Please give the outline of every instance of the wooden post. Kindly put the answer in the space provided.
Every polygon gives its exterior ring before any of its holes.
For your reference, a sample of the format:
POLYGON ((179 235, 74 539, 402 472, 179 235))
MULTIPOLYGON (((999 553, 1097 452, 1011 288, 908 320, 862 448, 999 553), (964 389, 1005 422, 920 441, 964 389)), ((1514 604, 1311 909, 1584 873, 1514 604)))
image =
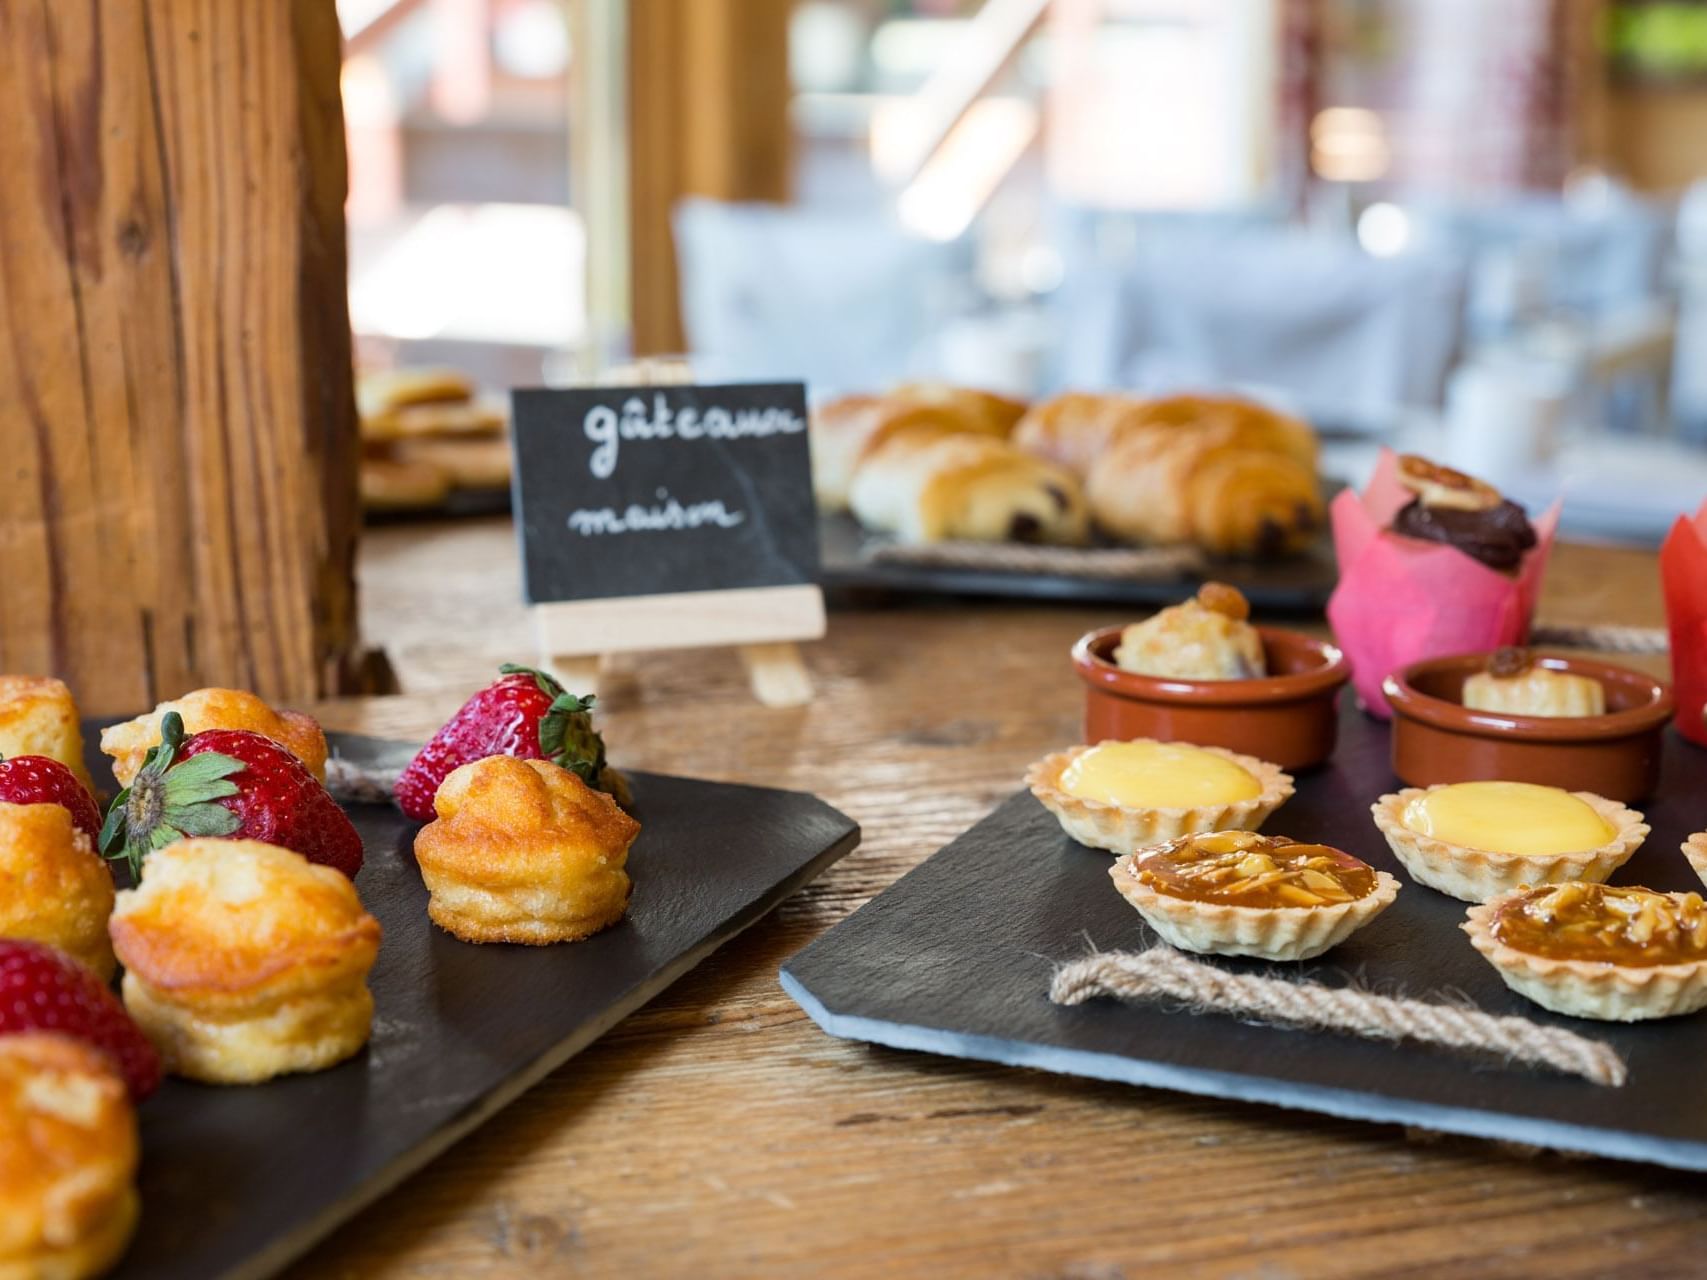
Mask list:
POLYGON ((628 0, 630 254, 633 349, 638 354, 666 354, 684 351, 671 214, 682 197, 695 195, 727 200, 785 201, 790 193, 792 139, 788 116, 790 91, 786 28, 794 0, 628 0))
POLYGON ((339 84, 340 34, 331 0, 0 0, 0 240, 0 671, 55 673, 70 681, 87 713, 130 712, 202 684, 244 686, 281 701, 305 701, 333 691, 354 638, 355 429, 343 211, 346 177, 339 84))

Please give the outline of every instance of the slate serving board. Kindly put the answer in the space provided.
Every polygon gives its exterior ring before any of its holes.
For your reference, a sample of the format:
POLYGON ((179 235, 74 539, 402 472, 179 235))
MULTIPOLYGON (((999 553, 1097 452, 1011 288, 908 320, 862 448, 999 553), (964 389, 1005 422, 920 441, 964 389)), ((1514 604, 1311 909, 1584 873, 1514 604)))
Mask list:
POLYGON ((1272 611, 1321 611, 1336 584, 1338 573, 1331 539, 1324 536, 1309 551, 1293 559, 1270 562, 1217 561, 1207 575, 1137 580, 1104 579, 874 562, 865 557, 864 550, 870 537, 852 516, 843 513, 819 517, 820 583, 827 589, 889 590, 902 593, 956 595, 1161 606, 1191 597, 1207 576, 1237 586, 1255 608, 1272 611))
MULTIPOLYGON (((140 1110, 143 1155, 139 1183, 143 1209, 138 1235, 114 1276, 123 1280, 244 1280, 271 1275, 569 1059, 855 847, 860 833, 853 821, 810 795, 637 773, 629 775, 643 829, 629 856, 635 894, 626 921, 584 942, 544 948, 464 944, 431 925, 411 845, 417 826, 388 805, 347 806, 365 842, 366 862, 356 882, 365 906, 382 924, 385 938, 370 983, 376 1002, 374 1032, 368 1050, 334 1069, 248 1087, 210 1087, 171 1078, 140 1110)), ((336 752, 363 763, 400 764, 414 748, 351 736, 329 735, 336 752)), ((99 786, 112 787, 110 770, 91 748, 90 764, 99 786)))
MULTIPOLYGON (((1057 1008, 1045 995, 1052 964, 1098 950, 1139 949, 1154 941, 1107 878, 1111 856, 1070 841, 1036 800, 1022 792, 789 961, 781 974, 784 987, 822 1028, 834 1035, 898 1047, 1576 1151, 1696 1170, 1707 1170, 1707 1094, 1700 1086, 1700 1064, 1707 1059, 1707 1015, 1628 1026, 1557 1017, 1511 993, 1457 929, 1467 906, 1407 879, 1368 816, 1373 799, 1400 786, 1389 770, 1387 727, 1347 709, 1334 762, 1299 778, 1297 795, 1266 824, 1268 832, 1337 845, 1398 876, 1404 885, 1394 906, 1327 956, 1286 969, 1334 985, 1354 975, 1385 990, 1419 995, 1458 991, 1487 1012, 1520 1015, 1606 1039, 1627 1058, 1631 1077, 1622 1089, 1469 1059, 1440 1050, 1247 1024, 1232 1017, 1103 999, 1057 1008)), ((1701 889, 1678 847, 1687 834, 1707 827, 1707 753, 1670 734, 1658 797, 1641 806, 1654 831, 1613 882, 1668 890, 1701 889)), ((1264 971, 1261 962, 1213 960, 1230 968, 1264 971)))

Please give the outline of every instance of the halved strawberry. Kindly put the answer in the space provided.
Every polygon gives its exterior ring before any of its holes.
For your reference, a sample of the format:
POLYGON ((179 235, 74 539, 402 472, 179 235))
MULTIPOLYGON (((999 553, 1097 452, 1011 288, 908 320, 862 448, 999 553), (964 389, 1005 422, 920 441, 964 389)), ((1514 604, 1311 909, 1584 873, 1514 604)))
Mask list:
POLYGON ((53 1031, 85 1041, 110 1057, 125 1080, 134 1100, 139 1101, 153 1093, 161 1080, 161 1062, 155 1049, 132 1020, 122 1004, 94 974, 55 948, 36 942, 0 938, 0 1035, 36 1031, 53 1031))
POLYGON ((93 797, 71 770, 57 760, 37 755, 23 755, 10 758, 0 758, 0 802, 23 805, 40 804, 58 804, 69 811, 77 828, 85 832, 93 844, 99 844, 102 817, 93 797))

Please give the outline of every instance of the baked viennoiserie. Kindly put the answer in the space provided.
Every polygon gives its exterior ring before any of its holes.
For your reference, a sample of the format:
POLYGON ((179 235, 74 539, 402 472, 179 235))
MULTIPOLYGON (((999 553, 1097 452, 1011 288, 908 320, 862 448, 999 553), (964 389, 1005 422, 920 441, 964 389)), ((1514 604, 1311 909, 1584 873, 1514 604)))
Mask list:
POLYGON ((0 804, 0 937, 38 941, 55 947, 85 965, 104 982, 111 981, 116 965, 106 926, 115 902, 114 882, 105 860, 96 852, 88 836, 77 827, 70 812, 58 804, 0 804))
POLYGON ((191 838, 168 845, 146 858, 140 887, 121 892, 110 925, 114 946, 126 969, 122 989, 126 1008, 158 1048, 169 1072, 218 1085, 254 1083, 287 1073, 318 1071, 356 1054, 369 1038, 374 1003, 365 981, 377 957, 382 932, 345 875, 284 849, 250 840, 191 838))
POLYGON ((1137 674, 1178 679, 1207 680, 1247 679, 1266 675, 1266 662, 1260 633, 1248 623, 1249 605, 1241 593, 1226 584, 1211 582, 1200 588, 1194 599, 1162 610, 1148 620, 1125 627, 1113 656, 1117 666, 1137 674))
POLYGON ((619 921, 626 912, 632 886, 624 865, 640 826, 611 796, 589 787, 573 773, 547 760, 493 756, 458 767, 441 783, 434 801, 437 817, 417 834, 413 848, 430 896, 428 912, 435 923, 466 942, 540 945, 585 938, 619 921))
POLYGON ((1483 902, 1523 885, 1541 885, 1572 881, 1603 881, 1634 854, 1650 832, 1641 813, 1592 793, 1507 781, 1480 781, 1408 789, 1381 797, 1372 807, 1373 818, 1398 859, 1416 880, 1464 901, 1483 902))
POLYGON ((936 381, 914 381, 901 384, 890 393, 889 400, 900 403, 927 406, 945 411, 957 420, 963 430, 999 438, 1009 437, 1027 410, 1027 404, 1023 401, 993 392, 936 381))
POLYGON ((377 417, 409 406, 466 402, 474 396, 474 386, 466 375, 455 369, 423 367, 364 371, 358 375, 356 390, 359 411, 364 418, 377 417))
POLYGON ((1496 968, 1509 988, 1555 1013, 1611 1021, 1634 1021, 1688 1014, 1707 1006, 1707 905, 1697 893, 1660 893, 1647 889, 1574 881, 1557 885, 1520 887, 1470 910, 1462 927, 1476 950, 1496 968))
POLYGON ((1336 946, 1391 905, 1400 889, 1397 880, 1341 850, 1243 831, 1223 831, 1186 836, 1121 857, 1109 870, 1116 887, 1162 938, 1178 948, 1208 954, 1249 956, 1278 961, 1307 960, 1336 946))
POLYGON ((401 406, 361 420, 361 435, 364 442, 381 445, 393 442, 427 439, 481 440, 502 436, 509 418, 503 405, 494 401, 471 400, 423 403, 401 406))
POLYGON ((812 412, 809 425, 814 493, 821 511, 833 512, 847 509, 855 476, 862 463, 887 441, 900 434, 922 431, 931 434, 968 434, 1000 439, 1007 437, 1017 416, 1009 411, 1018 404, 982 393, 916 384, 913 388, 880 396, 852 394, 825 403, 812 412))
POLYGON ((1269 407, 1237 397, 1184 394, 1144 401, 1141 420, 1144 424, 1220 431, 1240 447, 1279 453, 1290 457, 1313 472, 1318 462, 1318 444, 1315 432, 1308 423, 1269 407))
POLYGON ((1228 830, 1255 830, 1294 793, 1293 779, 1273 764, 1216 747, 1140 740, 1126 742, 1108 741, 1053 754, 1031 765, 1025 781, 1035 797, 1056 817, 1068 835, 1082 844, 1122 854, 1185 835, 1228 830))
POLYGON ((423 464, 440 470, 449 477, 452 487, 463 489, 488 489, 505 488, 511 483, 512 455, 508 439, 500 435, 492 438, 428 438, 400 440, 391 447, 392 457, 403 464, 423 464))
POLYGON ((1397 459, 1396 477, 1415 497, 1395 514, 1391 528, 1395 534, 1450 545, 1491 568, 1508 572, 1517 570, 1525 553, 1537 544, 1537 536, 1522 507, 1504 497, 1490 485, 1471 476, 1412 454, 1397 459))
POLYGON ((159 704, 150 714, 105 729, 101 736, 101 750, 113 759, 113 773, 123 787, 129 785, 145 761, 148 751, 161 742, 160 724, 166 714, 175 710, 182 718, 186 737, 212 729, 236 729, 257 732, 285 747, 305 765, 317 780, 324 781, 328 747, 319 723, 304 713, 288 710, 275 710, 252 692, 209 687, 189 693, 176 700, 159 704))
POLYGON ((0 758, 35 755, 51 758, 67 766, 92 793, 93 784, 82 757, 84 747, 77 707, 68 687, 58 679, 17 675, 0 675, 0 758))
POLYGON ((119 1260, 134 1233, 141 1205, 134 1185, 140 1152, 136 1119, 125 1085, 104 1055, 77 1039, 45 1031, 0 1037, 0 1276, 10 1280, 78 1280, 103 1274, 119 1260))
POLYGON ((1553 717, 1602 715, 1606 712, 1605 693, 1602 683, 1590 677, 1554 670, 1535 662, 1529 650, 1509 646, 1490 655, 1486 668, 1465 680, 1462 692, 1462 705, 1469 709, 1508 714, 1553 717))
POLYGON ((855 474, 850 495, 852 511, 867 528, 892 534, 905 543, 931 543, 949 540, 1006 541, 1071 545, 1084 542, 1089 532, 1085 501, 1073 476, 1000 440, 969 434, 948 434, 919 430, 893 435, 863 461, 855 474))
POLYGON ((1123 430, 1146 422, 1146 402, 1128 394, 1069 392, 1035 403, 1017 423, 1011 439, 1016 446, 1066 468, 1083 478, 1123 430))

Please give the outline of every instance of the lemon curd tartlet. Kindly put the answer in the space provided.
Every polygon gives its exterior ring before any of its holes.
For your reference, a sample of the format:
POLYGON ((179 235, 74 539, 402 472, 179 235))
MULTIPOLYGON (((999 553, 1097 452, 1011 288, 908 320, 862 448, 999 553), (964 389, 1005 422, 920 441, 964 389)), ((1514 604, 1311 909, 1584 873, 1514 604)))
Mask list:
POLYGON ((1532 886, 1574 881, 1601 882, 1632 856, 1650 832, 1641 813, 1595 794, 1520 782, 1479 781, 1408 789, 1381 797, 1372 807, 1373 818, 1394 853, 1415 880, 1462 900, 1480 903, 1524 885, 1532 886))
POLYGON ((1026 776, 1027 785, 1072 838, 1084 844, 1122 854, 1185 835, 1228 830, 1254 831, 1293 794, 1293 779, 1274 764, 1219 748, 1143 739, 1077 746, 1033 763, 1026 776))

